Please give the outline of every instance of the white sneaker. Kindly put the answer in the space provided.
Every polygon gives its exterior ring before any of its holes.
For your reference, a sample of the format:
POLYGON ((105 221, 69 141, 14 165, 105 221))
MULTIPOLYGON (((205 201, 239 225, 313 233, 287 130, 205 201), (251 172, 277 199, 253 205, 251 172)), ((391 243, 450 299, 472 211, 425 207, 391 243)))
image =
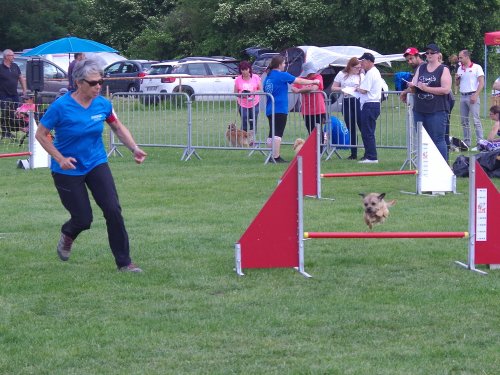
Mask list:
POLYGON ((478 149, 479 148, 475 147, 471 149, 469 150, 471 151, 478 151, 478 149))
POLYGON ((363 159, 359 161, 358 162, 358 163, 365 164, 374 164, 378 163, 378 160, 377 159, 371 160, 373 159, 363 159))

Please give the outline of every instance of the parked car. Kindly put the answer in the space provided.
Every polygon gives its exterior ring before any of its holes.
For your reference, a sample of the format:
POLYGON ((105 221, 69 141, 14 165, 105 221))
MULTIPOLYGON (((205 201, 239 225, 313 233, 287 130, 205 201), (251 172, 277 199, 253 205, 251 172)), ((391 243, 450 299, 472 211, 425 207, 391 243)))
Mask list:
MULTIPOLYGON (((68 76, 65 70, 54 63, 48 60, 42 58, 43 65, 44 85, 43 89, 39 93, 42 102, 47 103, 51 103, 61 88, 68 88, 68 76)), ((26 72, 27 62, 33 58, 16 55, 14 61, 19 67, 24 78, 27 78, 26 72)), ((22 88, 20 84, 18 84, 18 91, 22 93, 22 88)), ((0 58, 0 63, 3 63, 3 58, 0 58)))
MULTIPOLYGON (((236 73, 233 67, 217 60, 209 58, 196 59, 192 58, 187 58, 174 62, 165 62, 152 65, 151 73, 148 77, 144 78, 140 88, 140 92, 155 94, 184 92, 189 95, 210 93, 219 94, 226 94, 233 93, 234 89, 234 81, 236 73), (150 76, 160 74, 171 75, 170 77, 154 78, 150 76), (164 73, 158 73, 163 69, 164 73)), ((165 97, 156 95, 153 98, 165 97)))
POLYGON ((133 78, 140 78, 146 76, 153 63, 157 63, 159 61, 143 60, 123 60, 111 64, 104 69, 104 84, 102 88, 103 93, 110 92, 108 93, 125 92, 135 92, 139 91, 141 79, 130 79, 133 78), (123 78, 121 79, 115 79, 107 80, 107 78, 123 78))
POLYGON ((253 63, 252 66, 252 72, 259 75, 262 75, 265 71, 269 65, 273 57, 281 54, 272 52, 270 53, 264 53, 259 55, 253 63))
POLYGON ((224 64, 230 68, 236 75, 239 74, 238 67, 240 61, 233 57, 223 56, 212 56, 206 57, 193 56, 189 57, 185 57, 177 61, 182 62, 195 61, 199 60, 208 61, 216 61, 224 64))

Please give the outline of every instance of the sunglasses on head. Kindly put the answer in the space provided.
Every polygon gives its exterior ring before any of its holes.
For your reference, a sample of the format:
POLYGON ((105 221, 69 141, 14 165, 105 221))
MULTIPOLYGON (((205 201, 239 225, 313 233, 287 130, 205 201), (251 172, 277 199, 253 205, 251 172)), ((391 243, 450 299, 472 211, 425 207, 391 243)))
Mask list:
POLYGON ((102 86, 104 82, 104 80, 102 79, 95 81, 89 81, 85 79, 82 80, 86 82, 86 84, 87 82, 89 86, 93 87, 97 85, 98 84, 102 86))

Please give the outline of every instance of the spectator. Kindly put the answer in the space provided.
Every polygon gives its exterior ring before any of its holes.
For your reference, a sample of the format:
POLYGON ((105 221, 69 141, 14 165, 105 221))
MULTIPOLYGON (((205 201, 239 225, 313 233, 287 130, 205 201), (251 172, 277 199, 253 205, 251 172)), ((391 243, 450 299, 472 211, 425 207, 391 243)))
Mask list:
MULTIPOLYGON (((345 123, 350 133, 350 142, 351 146, 357 146, 356 125, 360 128, 360 102, 359 98, 360 94, 355 90, 364 78, 364 74, 361 70, 361 64, 357 57, 352 57, 348 62, 345 68, 337 74, 332 85, 332 91, 339 92, 346 88, 352 89, 352 94, 344 93, 342 95, 342 111, 345 123)), ((357 160, 357 147, 351 147, 351 153, 348 160, 357 160)))
POLYGON ((18 65, 14 61, 14 52, 9 49, 3 50, 3 61, 0 67, 0 99, 1 121, 1 134, 0 139, 5 138, 15 138, 15 135, 11 133, 10 129, 9 120, 11 119, 10 106, 13 105, 12 112, 19 102, 19 95, 17 90, 18 82, 21 84, 23 96, 27 93, 25 77, 24 78, 18 65))
POLYGON ((15 112, 15 117, 23 120, 23 125, 21 128, 22 131, 27 133, 29 129, 29 112, 36 112, 36 106, 34 102, 34 95, 22 95, 23 104, 18 107, 15 112))
POLYGON ((320 129, 321 129, 326 120, 326 112, 325 97, 322 91, 324 89, 322 76, 318 74, 312 63, 313 62, 307 62, 302 65, 302 72, 301 76, 309 80, 318 80, 320 84, 293 84, 292 91, 296 93, 301 93, 301 112, 305 121, 305 126, 309 135, 316 125, 316 124, 320 125, 320 129))
MULTIPOLYGON (((420 53, 418 49, 414 47, 408 47, 404 53, 404 57, 407 62, 413 70, 413 74, 419 66, 424 63, 421 57, 420 53)), ((400 100, 405 103, 407 103, 407 95, 415 92, 413 87, 408 87, 400 93, 400 100)), ((409 103, 407 104, 413 105, 413 103, 409 103)))
POLYGON ((460 109, 461 121, 464 137, 464 142, 469 148, 471 145, 471 133, 469 119, 469 115, 472 114, 477 141, 483 139, 483 130, 480 117, 480 94, 484 86, 484 73, 481 66, 472 62, 470 58, 470 52, 466 50, 459 51, 459 60, 461 64, 457 71, 456 78, 456 83, 459 88, 460 94, 460 109))
POLYGON ((103 82, 103 72, 94 60, 82 60, 75 64, 73 74, 76 90, 68 93, 51 104, 42 118, 36 133, 36 138, 42 146, 52 157, 51 169, 53 179, 63 205, 69 212, 71 217, 62 227, 56 253, 62 261, 68 261, 74 241, 82 231, 89 229, 92 221, 92 210, 87 189, 90 190, 94 199, 103 212, 106 221, 109 243, 119 271, 142 272, 139 268, 131 262, 129 251, 129 242, 114 181, 107 160, 107 156, 102 137, 105 120, 122 143, 132 151, 135 161, 142 164, 147 154, 137 145, 129 131, 117 117, 110 101, 99 95, 103 82), (48 137, 50 130, 55 130, 56 135, 54 143, 48 137))
POLYGON ((447 109, 449 108, 448 95, 451 90, 451 75, 448 67, 440 63, 439 58, 440 48, 435 44, 429 44, 426 49, 427 62, 421 65, 417 70, 410 86, 415 87, 414 106, 414 123, 422 122, 425 129, 445 160, 448 160, 448 149, 445 137, 446 125, 448 114, 447 109))
POLYGON ((364 155, 358 163, 378 163, 375 135, 376 126, 376 122, 380 114, 381 106, 382 84, 382 78, 380 72, 375 66, 375 59, 373 54, 365 52, 359 59, 362 67, 365 72, 365 76, 356 90, 360 93, 360 129, 365 150, 364 155))
POLYGON ((259 103, 260 99, 259 95, 250 95, 250 94, 261 90, 261 79, 257 74, 253 74, 251 64, 247 61, 241 61, 238 68, 240 75, 235 80, 234 92, 244 95, 237 97, 238 107, 238 112, 240 113, 242 120, 242 129, 248 132, 249 144, 252 146, 254 142, 255 134, 254 129, 257 123, 259 111, 259 103))
POLYGON ((269 133, 267 141, 267 146, 273 148, 272 161, 276 163, 286 163, 287 161, 280 157, 280 149, 282 137, 286 126, 288 111, 288 84, 296 83, 303 84, 320 85, 319 79, 311 80, 305 79, 300 77, 296 77, 289 73, 284 71, 285 65, 285 61, 284 57, 280 55, 276 55, 272 59, 267 71, 267 75, 264 81, 263 86, 265 92, 273 96, 274 100, 274 109, 272 100, 267 100, 266 107, 266 114, 269 124, 269 133), (274 135, 273 132, 273 116, 274 118, 274 135))
MULTIPOLYGON (((445 130, 445 141, 449 151, 451 146, 450 133, 451 113, 454 107, 455 103, 455 98, 452 92, 452 90, 450 90, 450 92, 447 96, 447 104, 448 104, 446 109, 447 113, 447 116, 445 130)), ((443 63, 443 57, 441 53, 439 53, 438 56, 438 60, 442 65, 443 63)), ((448 155, 449 157, 449 153, 448 151, 448 155)))
POLYGON ((72 75, 74 67, 77 62, 85 59, 85 54, 83 53, 75 53, 74 56, 74 60, 70 62, 68 69, 68 83, 69 81, 68 89, 70 90, 74 90, 77 88, 74 86, 73 75, 72 75))
POLYGON ((478 141, 478 149, 482 151, 489 151, 496 150, 500 148, 500 105, 495 105, 490 108, 490 112, 489 114, 491 119, 494 123, 490 132, 486 140, 482 140, 478 141))

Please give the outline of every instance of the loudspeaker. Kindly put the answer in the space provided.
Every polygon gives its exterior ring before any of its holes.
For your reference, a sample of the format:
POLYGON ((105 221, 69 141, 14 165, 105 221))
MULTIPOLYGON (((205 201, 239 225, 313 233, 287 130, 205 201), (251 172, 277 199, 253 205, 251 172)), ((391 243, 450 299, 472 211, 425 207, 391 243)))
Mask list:
POLYGON ((39 58, 34 58, 27 61, 26 74, 27 86, 29 90, 34 91, 43 91, 44 87, 44 71, 43 61, 39 58))

